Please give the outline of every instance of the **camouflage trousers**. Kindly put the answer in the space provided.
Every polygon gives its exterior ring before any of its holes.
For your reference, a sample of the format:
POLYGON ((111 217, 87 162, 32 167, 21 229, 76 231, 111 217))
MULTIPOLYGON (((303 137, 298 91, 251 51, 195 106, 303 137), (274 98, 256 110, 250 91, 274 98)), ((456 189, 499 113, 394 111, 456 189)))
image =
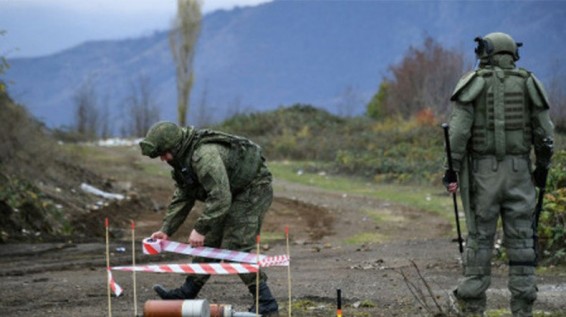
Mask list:
MULTIPOLYGON (((271 183, 270 180, 260 180, 255 182, 245 190, 237 194, 232 196, 232 204, 221 226, 216 226, 205 235, 205 246, 247 252, 254 250, 256 246, 256 238, 259 234, 264 217, 272 202, 273 198, 273 192, 271 183)), ((248 273, 238 275, 247 286, 255 285, 256 281, 256 273, 248 273)), ((211 275, 194 275, 190 277, 195 284, 202 287, 208 280, 211 275)), ((218 260, 206 258, 195 257, 192 263, 201 263, 218 262, 218 260)), ((260 282, 267 282, 267 275, 262 271, 260 271, 260 282)))
POLYGON ((511 293, 511 299, 510 306, 514 316, 532 316, 532 307, 537 295, 536 283, 534 273, 535 254, 533 240, 532 219, 536 202, 536 194, 530 171, 530 159, 518 156, 506 156, 501 162, 492 157, 472 160, 471 209, 470 215, 474 217, 475 228, 468 228, 469 235, 467 239, 466 248, 464 256, 464 278, 458 286, 455 294, 461 307, 464 312, 474 313, 483 312, 486 307, 486 297, 485 293, 491 283, 491 262, 498 219, 501 218, 504 235, 503 245, 505 246, 509 260, 509 273, 508 288, 511 293))

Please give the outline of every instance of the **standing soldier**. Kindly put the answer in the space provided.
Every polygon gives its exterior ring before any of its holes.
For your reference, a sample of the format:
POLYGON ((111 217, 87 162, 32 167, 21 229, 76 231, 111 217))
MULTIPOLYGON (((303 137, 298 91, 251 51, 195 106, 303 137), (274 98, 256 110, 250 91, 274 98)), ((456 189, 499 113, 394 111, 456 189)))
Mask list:
POLYGON ((450 192, 455 193, 460 186, 465 209, 468 234, 464 259, 464 276, 454 293, 460 313, 464 316, 481 316, 486 308, 486 293, 491 281, 491 261, 498 218, 501 216, 505 244, 509 260, 509 276, 508 287, 511 293, 510 307, 514 316, 531 316, 537 290, 535 279, 536 254, 534 249, 532 221, 536 202, 535 186, 541 188, 545 186, 546 176, 553 151, 553 125, 549 117, 549 102, 542 85, 532 73, 521 68, 516 68, 515 63, 519 58, 518 48, 523 44, 514 41, 509 35, 502 33, 491 33, 482 38, 476 38, 477 46, 475 50, 479 63, 479 68, 463 76, 457 85, 451 99, 455 104, 450 120, 450 139, 454 170, 458 171, 458 179, 455 173, 445 172, 444 182, 450 192), (530 155, 532 144, 534 148, 536 168, 532 174, 530 155))
MULTIPOLYGON (((243 251, 251 251, 255 245, 265 213, 269 208, 273 199, 272 176, 266 165, 259 146, 247 139, 211 130, 197 130, 192 127, 182 128, 171 122, 158 122, 150 128, 144 140, 140 142, 142 154, 151 158, 159 157, 173 168, 172 176, 176 184, 176 189, 160 230, 152 234, 152 238, 167 240, 183 223, 197 200, 205 202, 203 214, 198 218, 188 239, 191 246, 196 247, 202 246, 243 251)), ((194 299, 211 275, 188 275, 184 284, 180 288, 168 290, 160 285, 155 285, 154 289, 162 299, 194 299)), ((261 271, 259 289, 259 313, 263 316, 278 316, 278 305, 266 283, 267 275, 261 271)), ((254 304, 256 293, 256 273, 239 274, 239 276, 254 297, 254 304)), ((210 262, 210 259, 195 258, 193 262, 210 262)), ((256 312, 255 303, 249 311, 256 312)))

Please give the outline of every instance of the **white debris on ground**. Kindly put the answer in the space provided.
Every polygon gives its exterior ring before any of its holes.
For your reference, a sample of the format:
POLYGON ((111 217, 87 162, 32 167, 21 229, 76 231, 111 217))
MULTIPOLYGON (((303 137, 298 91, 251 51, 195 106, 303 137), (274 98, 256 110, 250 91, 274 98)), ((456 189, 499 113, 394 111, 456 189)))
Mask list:
POLYGON ((103 147, 125 146, 134 146, 140 144, 138 143, 144 139, 142 138, 133 139, 115 138, 108 138, 110 139, 98 140, 96 143, 96 145, 103 147))
MULTIPOLYGON (((110 138, 106 139, 102 139, 97 141, 82 142, 79 142, 79 144, 89 146, 111 147, 126 146, 136 146, 140 143, 139 142, 143 140, 143 138, 128 139, 126 138, 110 138)), ((63 145, 66 143, 63 141, 59 140, 58 143, 59 145, 63 145)))
POLYGON ((112 199, 121 200, 125 198, 125 196, 121 194, 117 194, 105 192, 95 187, 85 183, 81 183, 80 187, 82 191, 89 193, 108 199, 112 199))

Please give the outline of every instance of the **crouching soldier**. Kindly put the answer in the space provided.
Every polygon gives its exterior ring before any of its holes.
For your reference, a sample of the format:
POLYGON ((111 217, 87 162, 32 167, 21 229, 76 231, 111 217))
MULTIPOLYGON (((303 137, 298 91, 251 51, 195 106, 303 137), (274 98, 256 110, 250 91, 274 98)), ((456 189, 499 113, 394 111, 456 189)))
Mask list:
MULTIPOLYGON (((211 130, 198 130, 191 127, 182 128, 171 122, 158 122, 150 128, 145 138, 140 143, 142 154, 151 158, 159 157, 173 168, 172 173, 176 188, 160 229, 152 234, 152 238, 166 240, 177 231, 188 215, 197 200, 205 203, 204 211, 194 225, 187 242, 193 247, 210 247, 249 252, 254 248, 264 217, 272 202, 273 197, 272 176, 266 165, 259 146, 247 139, 211 130)), ((163 299, 194 299, 211 275, 189 275, 181 287, 169 290, 160 285, 155 285, 154 290, 163 299)), ((263 316, 278 316, 278 305, 267 284, 267 275, 261 270, 259 288, 259 313, 263 316)), ((256 280, 255 272, 238 275, 254 297, 254 303, 249 312, 255 312, 256 280)), ((210 259, 195 257, 194 263, 214 262, 210 259)))

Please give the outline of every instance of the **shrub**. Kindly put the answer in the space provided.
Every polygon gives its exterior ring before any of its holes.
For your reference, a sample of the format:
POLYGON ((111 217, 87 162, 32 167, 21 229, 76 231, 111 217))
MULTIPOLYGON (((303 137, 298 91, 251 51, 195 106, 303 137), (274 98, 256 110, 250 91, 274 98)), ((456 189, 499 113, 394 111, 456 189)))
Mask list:
POLYGON ((271 160, 278 159, 309 160, 331 162, 332 171, 381 181, 402 182, 428 182, 440 179, 443 155, 442 144, 442 132, 431 112, 425 109, 409 121, 398 118, 389 118, 379 121, 364 117, 343 119, 311 106, 298 104, 287 108, 280 108, 272 112, 241 115, 235 117, 214 128, 248 137, 264 147, 266 157, 271 160))
POLYGON ((546 193, 542 212, 540 218, 538 231, 539 233, 539 241, 544 261, 549 264, 562 263, 566 262, 566 166, 566 150, 562 150, 555 154, 547 183, 547 193, 546 193))

